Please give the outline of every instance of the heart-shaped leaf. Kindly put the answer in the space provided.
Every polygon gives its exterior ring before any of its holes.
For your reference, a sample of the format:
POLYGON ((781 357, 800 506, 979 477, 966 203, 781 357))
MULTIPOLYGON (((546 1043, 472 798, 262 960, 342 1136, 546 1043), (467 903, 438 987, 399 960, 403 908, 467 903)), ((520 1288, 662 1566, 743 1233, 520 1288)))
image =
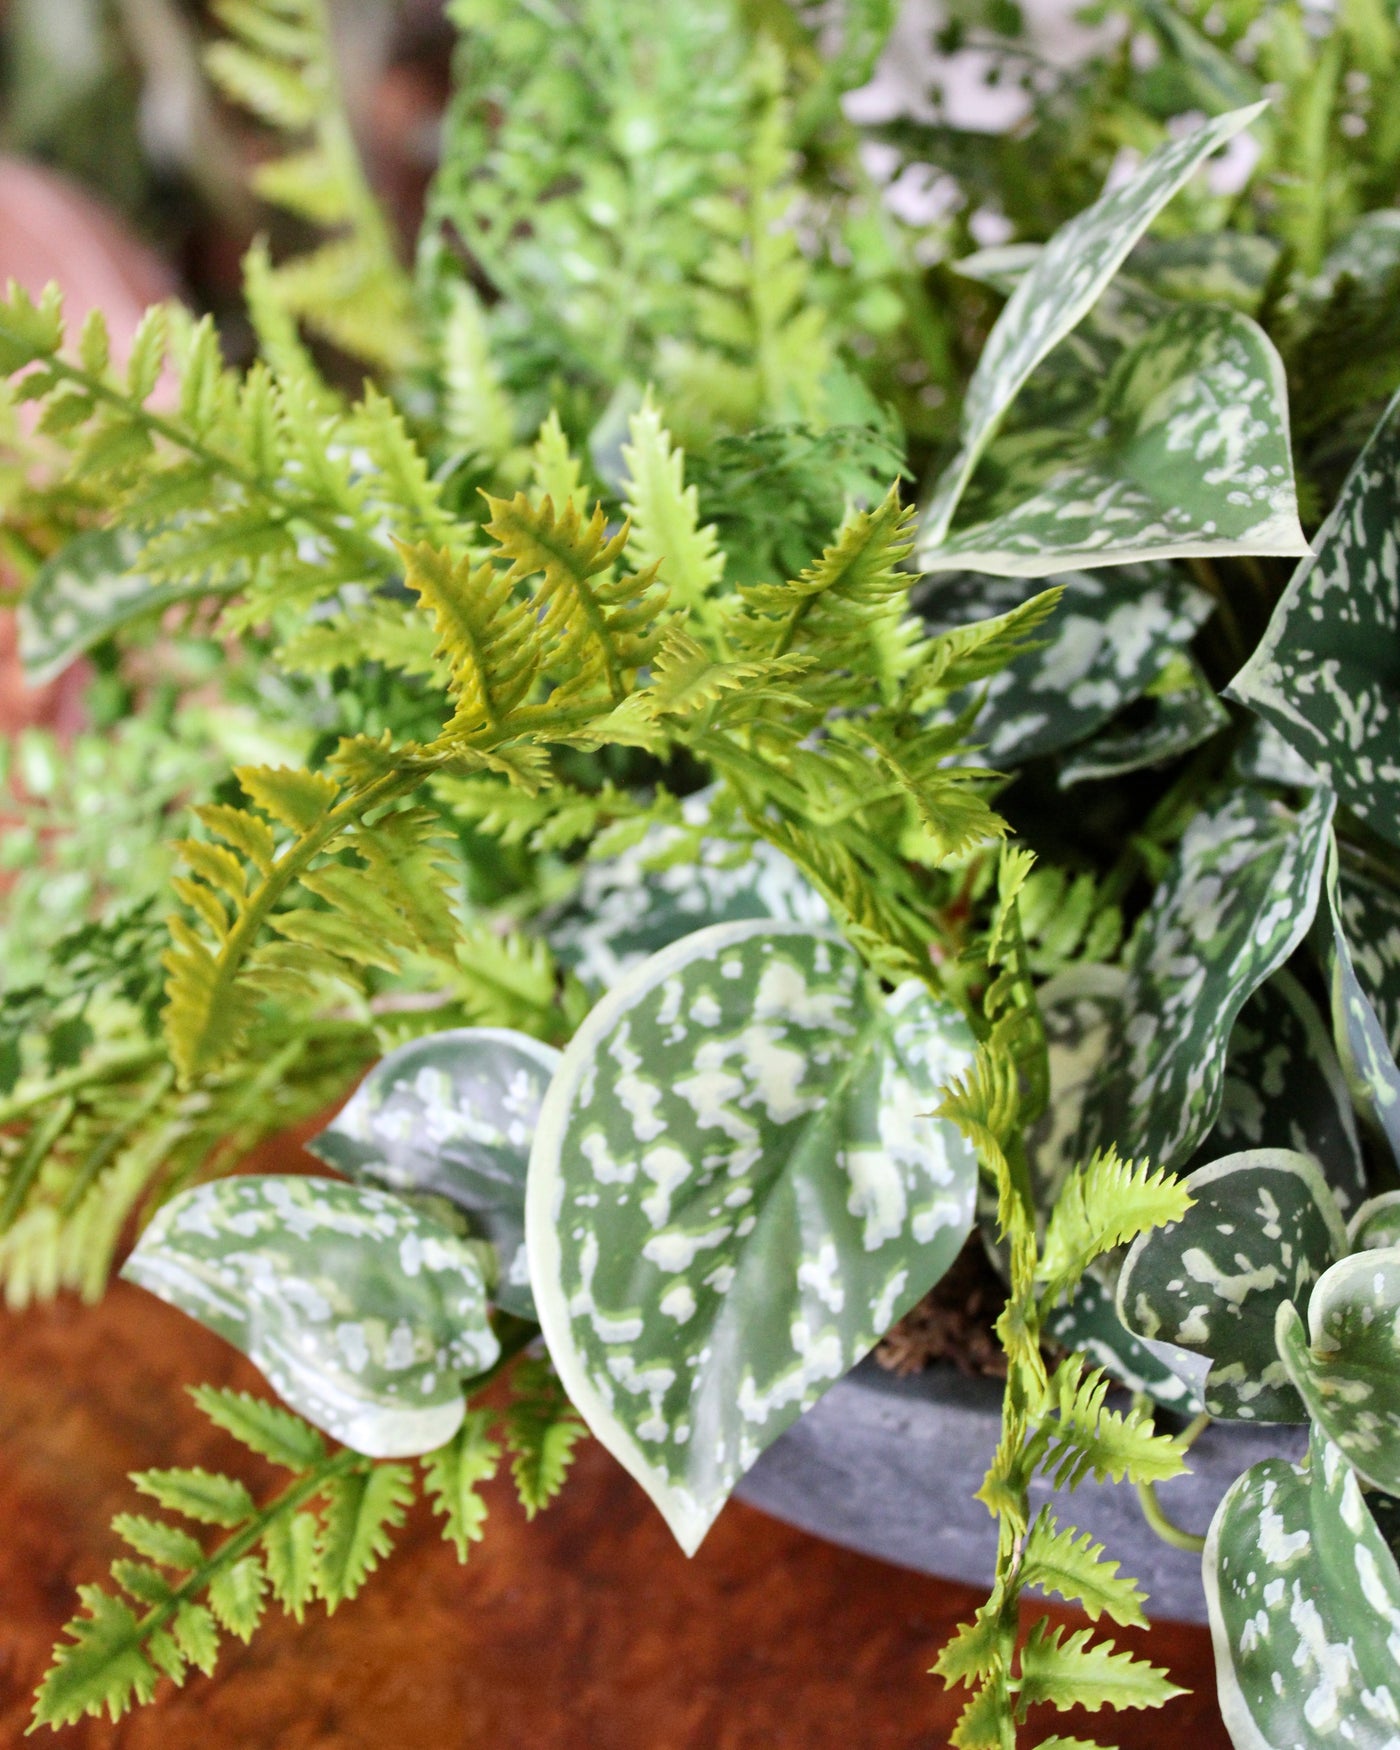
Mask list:
MULTIPOLYGON (((1211 612, 1211 599, 1164 565, 1125 566, 1111 573, 1067 572, 1050 580, 1066 593, 1032 649, 992 676, 984 685, 985 701, 976 721, 976 736, 990 764, 1002 769, 1083 742, 1126 705, 1144 695, 1169 658, 1192 638, 1211 612)), ((1034 593, 1024 580, 964 572, 933 579, 918 601, 930 633, 936 634, 1012 610, 1034 593)))
POLYGON ((322 1160, 350 1178, 402 1192, 422 1192, 444 1197, 467 1215, 473 1228, 494 1244, 500 1265, 493 1299, 508 1312, 534 1319, 524 1247, 524 1204, 526 1172, 540 1106, 561 1053, 523 1034, 504 1029, 466 1028, 424 1036, 388 1054, 370 1071, 343 1110, 307 1147, 322 1160))
POLYGON ((1314 1422, 1337 1444, 1364 1480, 1393 1494, 1400 1493, 1400 1337, 1397 1333, 1397 1316, 1400 1312, 1400 1249, 1362 1251, 1331 1266, 1311 1290, 1306 1330, 1297 1309, 1289 1303, 1279 1308, 1276 1330, 1277 1347, 1292 1381, 1314 1422))
POLYGON ((1273 1335, 1278 1308, 1285 1302, 1305 1303, 1308 1289, 1346 1249, 1346 1231, 1335 1203, 1315 1164, 1306 1156, 1279 1149, 1260 1149, 1232 1155, 1190 1174, 1185 1181, 1194 1202, 1181 1221, 1140 1236, 1131 1247, 1117 1283, 1117 1312, 1124 1325, 1138 1336, 1205 1356, 1212 1363, 1203 1394, 1206 1409, 1216 1418, 1297 1422, 1305 1419, 1303 1407, 1278 1356, 1273 1335))
POLYGON ((1309 557, 1295 571, 1254 654, 1227 691, 1273 724, 1336 792, 1343 803, 1390 843, 1400 846, 1400 550, 1396 537, 1400 459, 1400 396, 1394 398, 1351 471, 1309 557))
POLYGON ((121 1273, 197 1320, 247 1354, 290 1407, 343 1444, 375 1458, 430 1452, 450 1439, 463 1419, 464 1401, 459 1381, 490 1368, 500 1350, 486 1319, 486 1287, 477 1249, 405 1201, 384 1191, 328 1179, 245 1175, 205 1184, 176 1196, 157 1213, 121 1273))
POLYGON ((569 1046, 545 1102, 530 1167, 526 1222, 532 1281, 546 1341, 567 1390, 595 1433, 653 1496, 685 1550, 694 1551, 737 1481, 764 1449, 862 1355, 949 1267, 972 1223, 975 1156, 950 1124, 930 1117, 946 1084, 970 1064, 975 1042, 962 1016, 910 983, 885 1000, 853 951, 839 939, 766 921, 721 924, 687 937, 645 963, 598 1003, 569 1046))
POLYGON ((1058 780, 1063 789, 1085 781, 1109 779, 1164 763, 1192 750, 1225 727, 1229 719, 1198 663, 1187 652, 1175 655, 1146 689, 1143 698, 1151 707, 1147 721, 1136 726, 1112 725, 1080 747, 1063 763, 1058 780))
POLYGON ((1126 256, 1162 208, 1208 156, 1256 118, 1264 106, 1259 103, 1219 117, 1150 154, 1134 175, 1061 227, 1017 285, 986 343, 964 404, 959 452, 941 477, 923 521, 920 546, 932 550, 942 545, 965 487, 1005 413, 1035 367, 1076 326, 1096 302, 1126 256))
POLYGON ((1282 362, 1265 332, 1248 317, 1216 305, 1170 307, 1117 361, 1093 400, 1073 408, 1069 422, 1047 406, 1033 429, 1010 434, 990 445, 965 522, 919 548, 919 563, 927 569, 961 567, 1038 578, 1072 566, 1114 565, 1142 559, 1239 553, 1300 555, 1309 549, 1298 519, 1291 463, 1287 394, 1282 362))
POLYGON ((1306 1469, 1272 1458, 1250 1468, 1232 1485, 1214 1514, 1203 1559, 1203 1573, 1216 1660, 1221 1714, 1236 1750, 1387 1750, 1395 1744, 1400 1702, 1395 1646, 1400 1643, 1400 1571, 1341 1452, 1315 1430, 1306 1469))
POLYGON ((1393 913, 1375 903, 1362 904, 1360 887, 1351 888, 1351 916, 1341 884, 1337 843, 1330 834, 1324 885, 1325 903, 1319 915, 1318 933, 1329 978, 1334 1036, 1346 1079, 1359 1106, 1385 1134, 1395 1160, 1400 1164, 1400 1070, 1395 1061, 1392 1029, 1400 1018, 1400 983, 1387 948, 1393 947, 1393 913), (1364 946, 1359 954, 1353 951, 1353 929, 1364 946), (1367 943, 1368 925, 1376 932, 1367 943))
POLYGON ((1248 996, 1287 959, 1306 931, 1316 907, 1334 799, 1325 789, 1310 795, 1297 813, 1258 791, 1237 790, 1222 805, 1194 816, 1133 940, 1121 1026, 1088 1099, 1078 1152, 1081 1158, 1114 1143, 1122 1156, 1172 1167, 1186 1158, 1209 1129, 1220 1106, 1230 1032, 1248 996))
POLYGON ((1358 1207, 1366 1197, 1367 1180, 1348 1090, 1325 1024, 1304 988, 1284 968, 1259 987, 1246 1002, 1230 1035, 1221 1105, 1213 1127, 1183 1171, 1188 1171, 1238 1151, 1269 1146, 1311 1155, 1345 1216, 1358 1207))
POLYGON ((711 924, 741 919, 774 918, 818 928, 831 923, 828 907, 788 858, 764 842, 726 837, 719 828, 709 832, 710 793, 685 799, 685 827, 654 826, 638 843, 618 855, 586 864, 577 893, 552 921, 546 935, 558 959, 596 993, 606 990, 652 955, 685 935, 711 924))

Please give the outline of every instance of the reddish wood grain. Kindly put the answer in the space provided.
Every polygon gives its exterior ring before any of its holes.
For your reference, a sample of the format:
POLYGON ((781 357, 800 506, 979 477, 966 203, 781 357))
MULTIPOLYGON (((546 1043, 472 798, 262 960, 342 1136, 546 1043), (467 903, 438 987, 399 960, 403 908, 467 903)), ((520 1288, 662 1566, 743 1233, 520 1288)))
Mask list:
MULTIPOLYGON (((298 1626, 273 1617, 248 1648, 229 1642, 216 1677, 165 1690, 157 1706, 118 1724, 88 1723, 56 1735, 66 1750, 536 1750, 928 1750, 945 1743, 958 1706, 925 1671, 942 1640, 978 1601, 976 1594, 832 1548, 737 1504, 729 1507, 694 1562, 682 1557, 642 1493, 595 1444, 587 1446, 562 1502, 528 1525, 503 1482, 492 1486, 488 1537, 462 1569, 426 1509, 415 1509, 395 1555, 356 1602, 298 1626)), ((134 1501, 124 1473, 146 1465, 239 1466, 239 1450, 203 1423, 182 1388, 203 1379, 257 1389, 256 1373, 224 1344, 142 1292, 120 1283, 96 1309, 67 1302, 3 1320, 0 1365, 0 1745, 20 1744, 29 1698, 80 1581, 100 1578, 117 1550, 107 1521, 134 1501)), ((1215 1713, 1206 1633, 1170 1625, 1131 1639, 1198 1691, 1156 1715, 1086 1718, 1077 1729, 1132 1750, 1190 1741, 1194 1750, 1227 1750, 1215 1713)), ((271 1480, 244 1457, 242 1472, 257 1490, 271 1480)))

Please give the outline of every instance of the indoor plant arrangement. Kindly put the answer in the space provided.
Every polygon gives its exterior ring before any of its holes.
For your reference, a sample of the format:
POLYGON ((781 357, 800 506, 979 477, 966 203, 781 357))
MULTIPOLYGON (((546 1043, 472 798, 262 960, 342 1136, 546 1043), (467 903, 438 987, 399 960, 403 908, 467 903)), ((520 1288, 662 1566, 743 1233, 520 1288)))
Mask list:
POLYGON ((1400 615, 1395 525, 1399 140, 1389 132, 1400 32, 1359 4, 1328 24, 1289 6, 1117 10, 1125 30, 1095 59, 1048 83, 1018 38, 993 45, 1031 107, 1019 134, 975 138, 923 117, 881 123, 886 182, 840 101, 872 68, 890 18, 686 3, 657 20, 620 0, 554 16, 463 5, 459 75, 414 276, 403 273, 354 157, 316 7, 226 0, 212 71, 298 147, 258 170, 259 191, 331 238, 246 272, 258 358, 232 369, 210 322, 156 309, 118 369, 100 319, 66 337, 57 300, 12 290, 0 314, 13 417, 5 528, 34 673, 92 655, 94 736, 62 771, 37 738, 18 749, 15 806, 31 813, 7 935, 28 959, 4 996, 2 1262, 9 1299, 101 1286, 132 1216, 143 1230, 125 1271, 245 1349, 289 1408, 202 1388, 204 1411, 291 1477, 267 1502, 234 1478, 153 1470, 136 1481, 172 1518, 122 1515, 118 1594, 91 1587, 37 1700, 41 1723, 127 1706, 256 1628, 269 1592, 289 1611, 351 1598, 389 1546, 420 1469, 461 1554, 483 1533, 475 1487, 509 1446, 527 1512, 556 1493, 584 1421, 635 1474, 691 1550, 755 1457, 939 1280, 979 1222, 1006 1278, 1004 1427, 980 1495, 1000 1526, 993 1595, 936 1666, 971 1692, 955 1744, 1010 1746, 1029 1706, 1160 1705, 1165 1675, 1086 1631, 1018 1630, 1021 1594, 1053 1591, 1130 1624, 1145 1600, 1088 1534, 1029 1510, 1033 1474, 1159 1482, 1182 1469, 1190 1435, 1152 1411, 1312 1426, 1309 1463, 1254 1466, 1221 1503, 1204 1556, 1226 1722, 1238 1745, 1389 1742, 1395 1731, 1398 1223, 1396 763, 1390 661, 1400 615), (360 1083, 314 1147, 338 1177, 228 1177, 250 1143, 360 1083), (76 800, 84 763, 141 794, 117 861, 76 800), (926 165, 957 178, 951 212, 908 219, 890 188, 926 165), (1212 153, 1253 139, 1233 191, 1209 186, 1212 153), (992 219, 1011 237, 951 267, 992 219))

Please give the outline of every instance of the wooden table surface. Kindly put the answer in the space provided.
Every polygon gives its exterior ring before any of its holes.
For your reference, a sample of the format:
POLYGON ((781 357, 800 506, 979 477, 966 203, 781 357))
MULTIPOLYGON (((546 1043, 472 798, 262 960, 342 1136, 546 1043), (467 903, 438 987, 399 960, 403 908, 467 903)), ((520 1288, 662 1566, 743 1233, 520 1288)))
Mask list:
MULTIPOLYGON (((216 1676, 163 1685, 157 1703, 114 1725, 94 1721, 30 1740, 74 1750, 842 1750, 930 1750, 945 1744, 961 1703, 926 1671, 946 1635, 982 1601, 979 1594, 835 1548, 732 1502, 693 1561, 683 1557, 643 1493, 595 1442, 584 1444, 563 1498, 527 1524, 504 1476, 490 1486, 486 1537, 463 1568, 422 1502, 412 1510, 392 1556, 357 1598, 328 1619, 318 1606, 300 1627, 272 1609, 249 1647, 226 1638, 216 1676)), ((74 1585, 102 1578, 120 1547, 108 1528, 113 1513, 140 1507, 126 1474, 138 1468, 196 1464, 237 1471, 257 1493, 275 1487, 273 1474, 202 1419, 184 1389, 202 1381, 260 1391, 258 1373, 225 1343, 139 1289, 118 1282, 96 1308, 68 1300, 0 1318, 0 1746, 19 1745, 51 1646, 74 1607, 74 1585)), ((1155 1713, 1075 1717, 1060 1729, 1132 1750, 1190 1743, 1193 1750, 1229 1750, 1216 1711, 1207 1631, 1165 1624, 1144 1635, 1110 1631, 1165 1666, 1193 1692, 1155 1713)), ((282 1171, 308 1160, 284 1138, 257 1165, 282 1171)), ((1026 1729, 1027 1745, 1051 1732, 1050 1716, 1026 1729)))

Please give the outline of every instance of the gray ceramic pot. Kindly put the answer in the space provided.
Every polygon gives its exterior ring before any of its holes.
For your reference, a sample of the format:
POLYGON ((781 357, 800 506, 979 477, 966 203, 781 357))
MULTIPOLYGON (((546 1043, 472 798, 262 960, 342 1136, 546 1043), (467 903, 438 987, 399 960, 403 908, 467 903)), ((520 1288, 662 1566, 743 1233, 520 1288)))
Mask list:
MULTIPOLYGON (((739 1488, 746 1502, 830 1541, 925 1573, 984 1586, 991 1582, 996 1544, 994 1521, 975 1497, 1000 1434, 1000 1387, 993 1381, 965 1378, 945 1366, 900 1380, 868 1360, 835 1386, 763 1455, 739 1488)), ((1054 1501, 1060 1522, 1092 1533, 1149 1594, 1146 1610, 1155 1620, 1206 1621, 1199 1557, 1166 1544, 1145 1524, 1134 1489, 1088 1481, 1070 1497, 1039 1482, 1032 1487, 1033 1502, 1054 1501)), ((1203 1534, 1218 1501, 1239 1472, 1268 1455, 1300 1456, 1305 1446, 1304 1428, 1211 1425, 1190 1448, 1190 1473, 1159 1487, 1159 1500, 1172 1521, 1203 1534)))

